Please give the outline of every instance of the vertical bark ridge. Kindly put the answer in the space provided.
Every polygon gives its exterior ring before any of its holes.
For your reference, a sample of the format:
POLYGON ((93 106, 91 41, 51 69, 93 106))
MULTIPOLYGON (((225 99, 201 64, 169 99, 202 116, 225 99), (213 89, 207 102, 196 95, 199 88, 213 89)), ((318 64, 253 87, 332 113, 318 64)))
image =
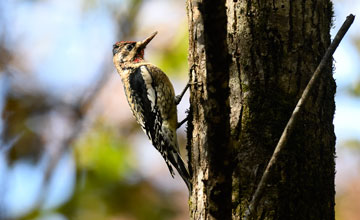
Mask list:
POLYGON ((229 140, 230 134, 230 124, 229 115, 230 111, 229 98, 229 74, 228 70, 229 58, 227 48, 227 32, 226 28, 227 20, 225 1, 221 1, 216 4, 205 0, 187 1, 188 10, 192 12, 189 16, 190 34, 189 38, 190 46, 189 51, 196 52, 189 55, 189 64, 194 67, 194 73, 191 77, 192 83, 196 82, 191 88, 191 105, 192 121, 187 132, 192 136, 190 161, 193 173, 193 177, 194 189, 191 196, 191 215, 193 219, 231 219, 231 176, 232 172, 229 140))
MULTIPOLYGON (((232 143, 237 155, 237 164, 233 174, 233 219, 240 219, 243 214, 284 127, 298 99, 330 42, 329 32, 331 23, 332 9, 331 3, 327 0, 319 1, 235 1, 227 0, 227 12, 229 17, 228 30, 228 40, 229 52, 233 61, 230 65, 230 82, 239 82, 241 86, 230 86, 231 120, 231 128, 240 128, 239 132, 232 132, 232 143)), ((280 162, 273 171, 273 176, 256 216, 261 220, 264 216, 268 219, 333 219, 334 197, 334 151, 335 139, 332 122, 334 111, 334 101, 335 85, 331 72, 331 62, 318 87, 307 104, 301 120, 280 162), (316 212, 307 204, 312 204, 318 208, 316 212), (326 185, 326 190, 322 190, 322 185, 326 185), (316 194, 318 199, 310 198, 316 194), (321 205, 325 203, 330 205, 321 205)))
MULTIPOLYGON (((187 0, 189 26, 189 66, 195 67, 191 74, 190 117, 188 128, 188 143, 190 167, 193 174, 194 189, 190 196, 191 219, 241 219, 255 190, 270 157, 298 99, 330 42, 330 30, 332 14, 332 6, 329 0, 274 1, 228 0, 216 3, 204 0, 187 0)), ((332 123, 335 105, 334 101, 335 85, 332 75, 332 67, 330 61, 326 72, 318 84, 317 90, 313 91, 285 150, 280 156, 278 164, 273 168, 271 177, 256 213, 257 219, 334 219, 334 170, 335 137, 332 123)))

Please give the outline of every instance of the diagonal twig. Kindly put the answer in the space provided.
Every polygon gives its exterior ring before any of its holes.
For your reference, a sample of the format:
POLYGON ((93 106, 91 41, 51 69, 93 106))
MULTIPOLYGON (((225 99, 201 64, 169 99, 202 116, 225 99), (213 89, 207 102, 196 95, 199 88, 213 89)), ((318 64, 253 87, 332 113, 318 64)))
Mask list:
POLYGON ((245 213, 244 219, 248 219, 249 217, 253 216, 256 209, 261 196, 264 190, 269 177, 270 170, 276 162, 279 154, 285 146, 287 142, 289 137, 293 130, 299 117, 299 114, 309 97, 309 95, 315 84, 319 78, 322 71, 333 54, 344 36, 350 27, 354 20, 355 16, 350 14, 345 21, 337 33, 334 39, 328 48, 320 63, 313 74, 313 75, 302 94, 281 136, 279 141, 267 166, 260 181, 249 205, 248 209, 245 213))

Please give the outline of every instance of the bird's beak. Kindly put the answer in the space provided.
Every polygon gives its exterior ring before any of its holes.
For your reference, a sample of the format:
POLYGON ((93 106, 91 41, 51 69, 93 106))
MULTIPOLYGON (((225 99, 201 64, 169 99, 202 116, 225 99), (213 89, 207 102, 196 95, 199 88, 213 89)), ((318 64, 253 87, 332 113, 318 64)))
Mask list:
POLYGON ((141 49, 145 48, 148 43, 155 37, 158 32, 157 31, 155 32, 150 36, 144 40, 138 43, 141 43, 139 44, 139 48, 143 48, 141 49))

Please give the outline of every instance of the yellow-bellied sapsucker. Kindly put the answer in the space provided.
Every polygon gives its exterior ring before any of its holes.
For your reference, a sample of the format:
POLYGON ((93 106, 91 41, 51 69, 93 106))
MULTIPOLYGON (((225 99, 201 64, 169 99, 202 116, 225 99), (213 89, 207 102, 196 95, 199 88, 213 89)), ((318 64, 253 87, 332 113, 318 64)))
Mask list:
POLYGON ((178 126, 177 115, 177 105, 185 91, 187 87, 180 96, 175 97, 173 86, 164 72, 152 64, 144 61, 144 50, 146 46, 155 36, 157 31, 145 40, 137 42, 133 41, 120 41, 113 45, 113 62, 122 80, 124 87, 127 100, 136 119, 154 146, 160 153, 164 159, 173 178, 174 172, 171 164, 176 168, 189 189, 191 189, 190 176, 180 155, 179 150, 176 131, 178 126))

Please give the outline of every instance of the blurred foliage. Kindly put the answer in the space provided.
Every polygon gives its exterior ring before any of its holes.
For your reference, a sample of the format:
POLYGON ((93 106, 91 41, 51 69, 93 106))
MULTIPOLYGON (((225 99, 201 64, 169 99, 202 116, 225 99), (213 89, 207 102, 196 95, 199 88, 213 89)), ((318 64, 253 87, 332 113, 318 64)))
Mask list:
POLYGON ((77 182, 74 195, 69 201, 57 209, 59 213, 64 214, 69 219, 87 220, 106 219, 168 219, 176 214, 176 208, 171 205, 171 196, 158 191, 146 180, 137 175, 134 169, 136 165, 135 159, 129 146, 123 138, 117 135, 114 128, 110 128, 99 122, 89 132, 76 143, 75 154, 77 162, 77 182), (138 176, 137 180, 134 176, 138 176))
POLYGON ((356 97, 360 97, 360 80, 358 80, 351 85, 350 86, 348 89, 348 91, 352 96, 356 97))
POLYGON ((359 218, 360 196, 359 197, 360 190, 359 192, 360 179, 358 178, 353 180, 349 182, 348 181, 348 185, 344 191, 340 193, 338 191, 336 197, 335 216, 335 220, 358 220, 359 218))
POLYGON ((176 208, 171 206, 172 202, 171 196, 159 192, 154 189, 150 183, 144 180, 136 182, 135 184, 127 184, 124 182, 117 180, 107 181, 103 179, 95 173, 88 173, 84 184, 77 184, 77 186, 72 199, 57 209, 61 213, 65 215, 69 219, 85 220, 120 219, 169 219, 175 216, 176 212, 176 208))
MULTIPOLYGON (((159 53, 157 58, 154 63, 155 63, 160 67, 161 67, 163 71, 169 75, 173 73, 177 75, 182 75, 187 77, 188 75, 186 72, 187 67, 187 63, 188 41, 188 33, 185 29, 180 29, 171 43, 172 44, 168 46, 162 50, 162 53, 159 53)), ((187 27, 184 24, 183 27, 187 27)))
MULTIPOLYGON (((144 178, 138 170, 137 162, 129 139, 134 133, 139 131, 139 125, 134 129, 133 124, 110 123, 105 120, 101 119, 102 109, 94 107, 101 91, 107 84, 105 75, 109 75, 114 70, 113 66, 109 66, 112 60, 106 60, 99 68, 99 78, 95 78, 83 94, 71 94, 76 100, 56 94, 50 94, 52 88, 42 87, 37 80, 32 81, 27 79, 36 78, 39 70, 30 62, 42 48, 31 48, 27 56, 23 56, 22 44, 10 44, 17 43, 19 39, 1 40, 1 36, 9 36, 15 33, 7 33, 6 30, 13 31, 12 22, 8 28, 0 29, 0 74, 6 74, 10 77, 9 90, 6 95, 3 114, 0 120, 4 120, 4 130, 0 137, 4 138, 4 144, 16 137, 21 137, 10 147, 8 152, 0 151, 6 158, 8 169, 23 158, 30 159, 35 165, 45 154, 53 165, 44 165, 44 179, 41 184, 41 189, 34 201, 34 208, 28 213, 17 218, 27 220, 51 219, 49 216, 61 216, 60 219, 77 220, 87 220, 144 219, 148 220, 157 219, 173 219, 185 214, 177 201, 184 199, 182 205, 187 206, 185 192, 167 191, 161 190, 155 186, 151 179, 144 178), (64 152, 72 152, 75 164, 76 180, 70 199, 55 207, 45 209, 44 205, 51 191, 58 190, 50 188, 50 177, 54 175, 54 170, 64 152), (105 83, 98 86, 102 79, 105 83), (3 48, 15 48, 10 51, 3 48)), ((111 16, 115 25, 113 32, 116 39, 129 38, 139 30, 135 25, 139 10, 144 5, 142 0, 115 1, 111 0, 102 1, 98 0, 78 0, 73 4, 80 8, 79 15, 84 17, 99 16, 99 11, 111 16)), ((188 37, 185 27, 180 30, 156 59, 156 63, 169 73, 182 73, 186 71, 188 37)), ((17 11, 25 3, 27 7, 33 5, 33 10, 53 9, 40 6, 46 4, 58 5, 56 1, 51 2, 47 0, 37 1, 25 1, 21 0, 12 4, 17 11)), ((14 218, 6 213, 7 204, 0 198, 0 219, 9 219, 14 218)), ((5 189, 12 186, 5 185, 6 181, 0 180, 0 187, 5 189)), ((47 36, 40 36, 39 41, 47 41, 47 36)), ((22 203, 20 195, 17 209, 21 208, 22 203)), ((47 65, 48 60, 40 60, 41 65, 47 65)), ((6 25, 5 19, 0 19, 0 25, 6 25)), ((111 54, 111 46, 113 42, 109 42, 109 54, 111 54)), ((20 40, 27 37, 25 31, 20 40)), ((110 90, 109 95, 118 96, 110 90)), ((61 60, 55 64, 62 65, 61 60)), ((0 2, 0 13, 3 6, 0 2)), ((65 12, 69 8, 62 8, 65 12)), ((70 57, 77 54, 70 53, 70 57)), ((58 65, 51 68, 60 68, 58 65)), ((58 53, 50 50, 52 54, 58 53)))
POLYGON ((4 131, 4 141, 6 142, 10 141, 9 139, 13 138, 19 135, 22 137, 17 141, 15 142, 11 149, 9 154, 8 161, 11 163, 18 159, 25 158, 32 160, 35 164, 43 151, 42 147, 44 143, 41 137, 29 126, 28 122, 33 118, 37 117, 40 121, 40 117, 50 109, 50 104, 46 102, 46 99, 40 94, 25 94, 17 93, 14 91, 10 91, 10 94, 7 98, 5 105, 4 113, 4 117, 6 121, 6 125, 4 131))
POLYGON ((347 140, 341 145, 349 149, 356 151, 360 153, 360 140, 358 139, 351 139, 347 140))
MULTIPOLYGON (((360 97, 360 78, 357 79, 359 80, 357 80, 351 85, 350 86, 348 89, 348 91, 351 95, 356 97, 360 97)), ((356 47, 359 52, 360 50, 360 36, 356 37, 353 41, 354 46, 356 47)), ((357 74, 359 77, 360 73, 360 70, 357 70, 357 74)))
POLYGON ((134 156, 132 153, 131 149, 125 139, 115 134, 115 128, 108 127, 100 122, 97 122, 88 134, 82 137, 76 142, 75 149, 75 155, 78 170, 85 170, 107 181, 111 181, 118 180, 125 177, 129 173, 133 172, 136 165, 134 156))
POLYGON ((353 41, 353 42, 359 52, 360 50, 360 36, 359 36, 355 37, 355 39, 353 41))

